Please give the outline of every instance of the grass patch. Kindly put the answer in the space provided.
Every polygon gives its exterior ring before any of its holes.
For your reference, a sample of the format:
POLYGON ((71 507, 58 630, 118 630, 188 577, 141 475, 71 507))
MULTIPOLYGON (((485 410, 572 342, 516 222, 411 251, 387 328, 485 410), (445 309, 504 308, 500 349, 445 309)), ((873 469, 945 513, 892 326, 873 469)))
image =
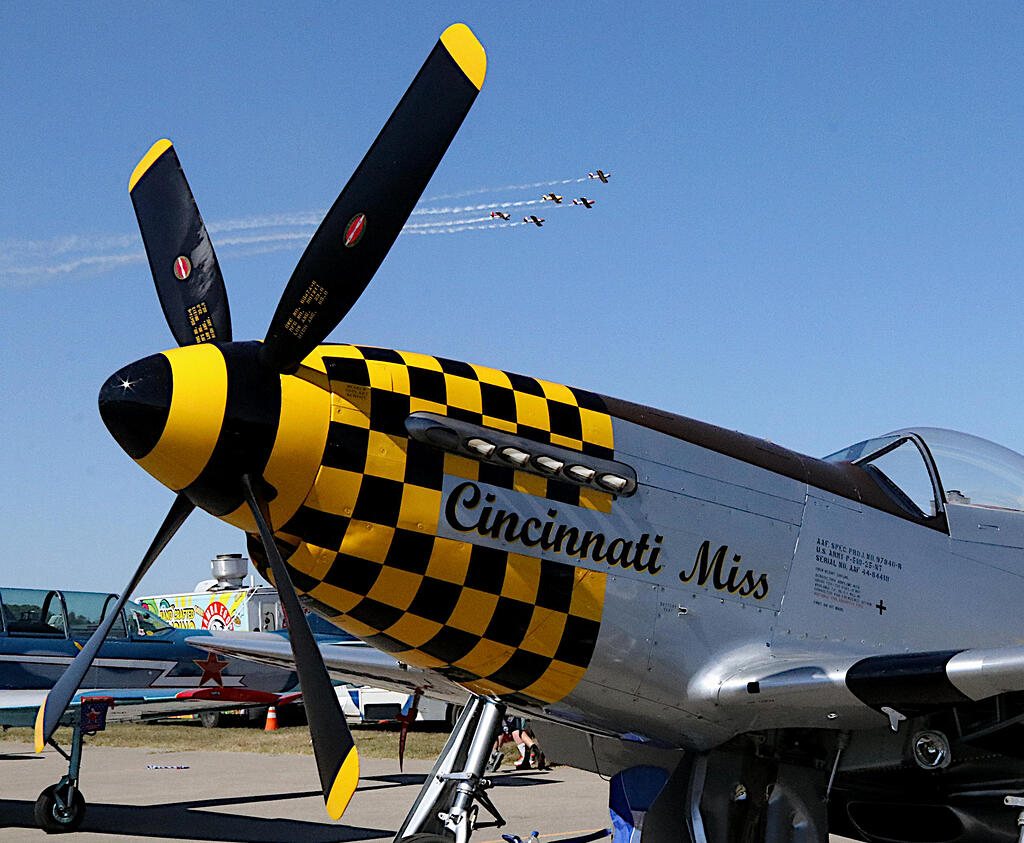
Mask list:
MULTIPOLYGON (((198 721, 173 723, 139 723, 110 725, 105 731, 85 738, 86 746, 143 747, 165 752, 196 751, 257 752, 275 754, 312 754, 309 732, 305 725, 280 726, 277 731, 265 732, 261 722, 242 725, 236 724, 204 729, 198 721)), ((360 757, 377 759, 398 758, 399 728, 353 725, 352 730, 360 757)), ((413 729, 408 735, 405 755, 407 759, 436 759, 449 735, 443 730, 431 730, 420 727, 413 729)), ((33 729, 16 727, 0 732, 0 741, 33 742, 33 729)), ((72 735, 71 728, 60 728, 55 736, 62 747, 70 747, 72 735)))

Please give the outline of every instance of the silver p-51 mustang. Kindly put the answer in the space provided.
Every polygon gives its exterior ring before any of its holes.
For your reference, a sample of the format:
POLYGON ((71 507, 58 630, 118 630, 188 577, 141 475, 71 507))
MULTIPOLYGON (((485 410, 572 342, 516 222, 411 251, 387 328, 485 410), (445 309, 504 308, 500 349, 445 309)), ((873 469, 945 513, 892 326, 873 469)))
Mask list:
MULTIPOLYGON (((195 642, 216 651, 294 665, 300 677, 328 812, 340 817, 358 779, 358 757, 327 675, 455 699, 472 696, 437 766, 398 835, 466 843, 480 805, 493 813, 483 769, 505 707, 529 716, 550 757, 611 776, 611 809, 623 834, 707 843, 827 841, 828 829, 871 841, 995 841, 1016 839, 1017 805, 1024 793, 1024 457, 976 438, 939 430, 906 430, 860 443, 821 460, 718 427, 571 387, 469 363, 390 349, 323 343, 371 280, 483 83, 486 59, 472 32, 458 24, 446 32, 304 252, 262 342, 232 342, 226 295, 212 246, 169 140, 157 143, 131 176, 130 188, 165 315, 180 347, 133 362, 110 378, 99 395, 103 421, 131 457, 178 496, 124 595, 128 593, 195 506, 245 530, 252 559, 277 586, 290 618, 290 645, 251 637, 195 642), (334 656, 305 633, 297 592, 306 605, 385 653, 356 660, 334 656)), ((39 712, 37 741, 45 743, 94 653, 91 640, 39 712)))

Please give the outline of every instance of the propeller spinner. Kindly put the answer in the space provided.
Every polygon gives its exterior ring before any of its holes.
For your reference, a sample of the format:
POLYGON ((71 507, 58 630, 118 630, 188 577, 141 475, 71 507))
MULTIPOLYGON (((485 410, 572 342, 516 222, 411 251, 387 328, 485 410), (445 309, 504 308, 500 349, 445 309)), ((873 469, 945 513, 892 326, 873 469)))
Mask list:
MULTIPOLYGON (((121 369, 104 384, 99 397, 101 417, 124 451, 178 495, 166 519, 125 589, 111 619, 193 508, 198 506, 260 536, 289 624, 291 645, 306 704, 309 724, 328 813, 337 820, 344 811, 358 781, 358 754, 275 540, 273 526, 297 506, 316 464, 304 465, 299 454, 310 450, 287 444, 328 435, 309 420, 330 416, 317 410, 331 398, 313 379, 288 377, 341 321, 369 283, 397 237, 482 86, 487 67, 484 50, 469 28, 457 23, 446 30, 309 243, 283 293, 263 343, 233 343, 226 293, 209 237, 170 141, 157 142, 136 168, 129 185, 162 308, 180 348, 148 357, 121 369)), ((36 751, 50 741, 60 719, 96 655, 111 623, 98 628, 41 706, 36 723, 36 751)))

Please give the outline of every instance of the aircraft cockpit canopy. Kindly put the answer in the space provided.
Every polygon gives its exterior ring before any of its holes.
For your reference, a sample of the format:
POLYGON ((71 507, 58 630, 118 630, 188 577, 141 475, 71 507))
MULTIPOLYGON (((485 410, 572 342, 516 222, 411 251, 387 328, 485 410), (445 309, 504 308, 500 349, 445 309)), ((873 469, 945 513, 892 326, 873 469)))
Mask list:
POLYGON ((1024 455, 979 437, 947 429, 922 427, 902 430, 855 444, 825 457, 828 462, 850 461, 867 471, 877 483, 912 514, 929 518, 944 510, 946 504, 1006 510, 1024 511, 1024 455))
MULTIPOLYGON (((0 588, 0 616, 3 620, 0 629, 10 635, 80 639, 84 640, 91 636, 117 602, 117 594, 61 590, 0 588)), ((173 631, 173 627, 145 607, 131 601, 127 601, 120 620, 115 621, 107 636, 110 640, 164 635, 173 631)))

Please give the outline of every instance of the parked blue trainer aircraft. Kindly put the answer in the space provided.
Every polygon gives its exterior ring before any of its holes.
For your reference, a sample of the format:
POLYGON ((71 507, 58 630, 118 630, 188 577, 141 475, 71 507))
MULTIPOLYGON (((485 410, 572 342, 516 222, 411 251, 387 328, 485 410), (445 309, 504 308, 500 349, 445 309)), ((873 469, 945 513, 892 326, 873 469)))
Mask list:
MULTIPOLYGON (((83 735, 102 730, 107 722, 123 722, 260 705, 279 705, 299 695, 285 693, 296 686, 296 674, 290 670, 242 661, 197 649, 185 642, 210 634, 204 631, 176 629, 142 606, 128 601, 119 615, 61 721, 75 729, 70 753, 63 753, 69 762, 68 774, 40 794, 35 810, 36 821, 47 831, 72 831, 80 825, 86 804, 77 786, 83 735)), ((32 726, 44 697, 115 604, 117 594, 35 589, 0 588, 0 727, 32 726)))

